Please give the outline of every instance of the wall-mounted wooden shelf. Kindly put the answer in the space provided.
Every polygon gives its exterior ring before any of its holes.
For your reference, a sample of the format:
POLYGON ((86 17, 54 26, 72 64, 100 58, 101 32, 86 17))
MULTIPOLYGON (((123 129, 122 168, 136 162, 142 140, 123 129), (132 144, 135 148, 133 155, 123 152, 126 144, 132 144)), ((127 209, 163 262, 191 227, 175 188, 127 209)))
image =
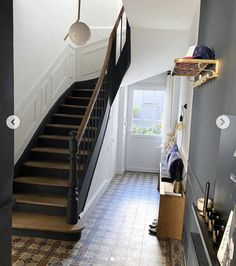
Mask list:
POLYGON ((171 75, 180 76, 194 77, 193 88, 197 87, 203 84, 207 81, 214 78, 217 78, 219 74, 219 60, 214 60, 196 59, 192 59, 178 58, 180 59, 175 59, 175 65, 171 75))

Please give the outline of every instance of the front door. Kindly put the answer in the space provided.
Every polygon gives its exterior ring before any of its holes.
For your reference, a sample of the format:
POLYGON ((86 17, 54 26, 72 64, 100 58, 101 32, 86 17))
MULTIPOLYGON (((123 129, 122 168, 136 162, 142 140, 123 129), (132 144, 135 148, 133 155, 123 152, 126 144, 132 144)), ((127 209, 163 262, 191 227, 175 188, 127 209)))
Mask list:
POLYGON ((165 87, 163 86, 153 87, 141 85, 139 86, 133 86, 129 87, 128 104, 128 124, 126 158, 126 170, 132 171, 158 172, 161 152, 161 133, 162 123, 165 92, 165 87))

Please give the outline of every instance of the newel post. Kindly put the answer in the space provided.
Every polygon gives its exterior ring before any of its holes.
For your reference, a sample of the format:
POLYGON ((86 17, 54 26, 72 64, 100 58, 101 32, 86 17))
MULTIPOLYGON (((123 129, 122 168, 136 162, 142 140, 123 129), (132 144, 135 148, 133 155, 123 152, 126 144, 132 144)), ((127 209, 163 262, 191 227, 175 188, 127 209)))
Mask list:
POLYGON ((68 193, 67 204, 67 223, 70 224, 76 224, 78 221, 78 195, 79 197, 78 191, 77 170, 77 160, 76 156, 77 152, 77 141, 76 137, 77 135, 77 131, 72 131, 68 134, 72 137, 69 142, 69 150, 70 154, 69 158, 70 162, 69 183, 68 193))

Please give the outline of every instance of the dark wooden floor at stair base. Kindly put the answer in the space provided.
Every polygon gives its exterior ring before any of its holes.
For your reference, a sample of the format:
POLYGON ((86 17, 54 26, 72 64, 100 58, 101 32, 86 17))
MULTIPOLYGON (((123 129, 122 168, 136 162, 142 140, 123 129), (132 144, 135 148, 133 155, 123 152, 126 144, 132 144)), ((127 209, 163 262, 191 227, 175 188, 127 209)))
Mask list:
MULTIPOLYGON (((17 235, 38 237, 67 240, 78 240, 84 227, 83 223, 80 219, 77 224, 72 226, 66 223, 66 215, 69 173, 70 168, 69 161, 69 141, 71 138, 68 133, 73 130, 79 130, 81 122, 94 89, 96 80, 74 83, 57 102, 52 108, 42 123, 17 164, 17 175, 14 180, 14 193, 15 203, 13 209, 13 234, 17 235)), ((96 127, 91 127, 91 136, 84 141, 91 144, 94 139, 96 127)), ((86 161, 89 151, 87 150, 81 150, 80 155, 86 161)), ((79 167, 81 171, 85 165, 80 163, 79 167)), ((95 121, 98 118, 94 117, 95 121)))

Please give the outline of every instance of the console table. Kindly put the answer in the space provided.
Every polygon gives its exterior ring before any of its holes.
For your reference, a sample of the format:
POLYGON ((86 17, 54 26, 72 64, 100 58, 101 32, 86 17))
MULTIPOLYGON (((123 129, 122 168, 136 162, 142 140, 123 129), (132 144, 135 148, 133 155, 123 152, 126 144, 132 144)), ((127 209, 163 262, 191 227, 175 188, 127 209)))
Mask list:
POLYGON ((158 186, 160 193, 160 201, 158 218, 157 233, 157 238, 169 238, 181 240, 182 238, 182 233, 184 216, 185 200, 185 195, 178 196, 178 194, 173 193, 173 183, 163 182, 161 180, 162 175, 163 171, 163 165, 161 162, 159 179, 158 186))

